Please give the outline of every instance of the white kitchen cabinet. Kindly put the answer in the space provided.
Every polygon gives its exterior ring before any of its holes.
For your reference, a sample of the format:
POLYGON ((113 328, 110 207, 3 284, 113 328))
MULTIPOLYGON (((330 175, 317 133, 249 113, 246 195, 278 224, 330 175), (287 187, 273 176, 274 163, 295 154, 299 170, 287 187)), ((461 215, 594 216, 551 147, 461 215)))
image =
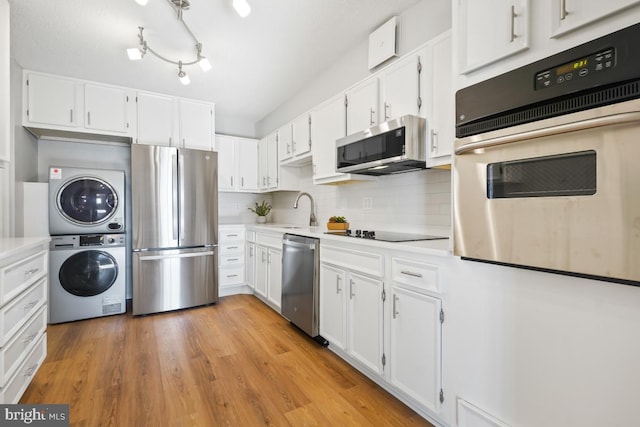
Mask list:
POLYGON ((268 248, 267 255, 267 299, 279 312, 281 308, 282 286, 282 252, 280 249, 268 248))
POLYGON ((180 136, 178 146, 184 148, 196 149, 208 151, 213 150, 214 108, 213 104, 197 101, 182 99, 178 99, 179 127, 180 136))
POLYGON ((429 103, 429 111, 427 123, 427 166, 430 167, 451 164, 455 134, 455 94, 453 88, 452 52, 451 33, 447 32, 433 40, 429 45, 430 58, 429 65, 430 72, 427 85, 428 89, 424 97, 425 102, 429 103))
MULTIPOLYGON (((11 85, 10 72, 10 6, 7 0, 2 0, 0 3, 0 93, 9 94, 11 85)), ((11 116, 10 96, 3 96, 0 102, 0 161, 10 161, 11 141, 10 143, 11 116)), ((8 215, 8 211, 4 213, 0 212, 0 216, 8 215)))
POLYGON ((259 189, 263 191, 268 191, 276 189, 278 186, 278 171, 279 167, 278 163, 278 141, 277 132, 273 132, 266 137, 260 140, 258 145, 259 167, 259 189))
POLYGON ((215 139, 216 143, 216 150, 218 153, 218 187, 220 191, 258 191, 258 141, 254 139, 228 136, 224 135, 216 135, 215 139))
POLYGON ((302 164, 308 163, 310 162, 312 142, 311 128, 312 120, 311 113, 307 112, 297 117, 292 123, 292 136, 293 158, 295 160, 302 164))
POLYGON ((293 157, 293 138, 292 131, 293 127, 291 122, 278 129, 277 133, 278 149, 278 157, 279 161, 285 161, 293 157))
POLYGON ((441 306, 441 300, 436 298, 401 287, 394 283, 391 288, 391 302, 392 308, 390 338, 390 351, 389 358, 391 383, 423 405, 433 411, 438 412, 440 407, 441 373, 441 324, 440 320, 441 306))
POLYGON ((314 183, 319 183, 336 182, 342 180, 349 179, 343 174, 336 172, 336 152, 335 143, 337 139, 346 136, 346 120, 345 97, 343 94, 339 94, 321 105, 313 112, 312 119, 312 138, 314 142, 312 148, 313 175, 314 183))
POLYGON ((419 51, 402 58, 380 72, 380 87, 381 91, 379 111, 380 111, 380 122, 384 122, 390 120, 395 119, 408 114, 419 116, 426 117, 425 108, 422 107, 423 101, 422 87, 423 83, 422 74, 422 70, 425 60, 425 49, 419 51))
POLYGON ((460 73, 465 74, 484 66, 513 55, 529 48, 529 36, 530 4, 529 0, 513 0, 506 2, 502 0, 459 0, 458 5, 458 13, 455 18, 458 22, 458 68, 460 73))
POLYGON ((130 124, 129 111, 129 104, 133 102, 133 92, 122 88, 103 85, 89 84, 84 84, 84 128, 91 129, 97 131, 117 132, 125 134, 129 133, 130 124))
POLYGON ((256 265, 256 244, 248 241, 245 245, 245 282, 251 289, 255 289, 256 265))
POLYGON ((255 283, 254 290, 257 295, 267 299, 267 288, 268 276, 267 272, 268 248, 260 245, 256 245, 255 248, 256 252, 255 269, 255 283))
POLYGON ((379 88, 379 79, 374 76, 352 87, 347 93, 347 133, 348 135, 361 131, 378 124, 379 88))
POLYGON ((219 291, 220 296, 231 295, 237 293, 237 290, 245 284, 245 239, 244 228, 240 226, 229 226, 221 225, 219 228, 218 263, 219 291))
POLYGON ((153 145, 172 146, 176 146, 175 136, 177 123, 175 109, 174 98, 153 93, 142 92, 138 92, 136 96, 137 108, 137 132, 136 143, 153 145))
POLYGON ((25 82, 26 103, 25 108, 24 125, 40 127, 45 126, 55 126, 69 128, 76 128, 81 119, 78 104, 78 87, 76 80, 55 76, 31 72, 25 72, 24 76, 25 82))
POLYGON ((381 280, 351 272, 348 277, 348 322, 349 328, 348 337, 349 341, 348 350, 350 355, 374 372, 381 374, 383 369, 382 357, 383 353, 383 302, 382 298, 383 284, 381 280))
POLYGON ((272 308, 280 313, 281 305, 282 273, 282 233, 269 233, 255 232, 255 252, 256 256, 255 263, 255 294, 272 308))
POLYGON ((258 146, 258 170, 259 174, 258 178, 258 186, 261 191, 267 191, 269 187, 267 183, 269 165, 268 160, 268 154, 269 136, 259 139, 258 146))
POLYGON ((599 1, 577 0, 553 0, 548 3, 550 3, 549 16, 551 24, 551 37, 556 38, 576 29, 592 23, 636 5, 640 4, 639 0, 615 0, 599 1))
POLYGON ((319 289, 320 300, 319 304, 320 310, 320 314, 319 325, 320 335, 330 342, 332 347, 336 347, 343 350, 346 346, 345 339, 346 333, 345 293, 347 288, 346 275, 345 270, 322 263, 320 266, 320 291, 319 289))

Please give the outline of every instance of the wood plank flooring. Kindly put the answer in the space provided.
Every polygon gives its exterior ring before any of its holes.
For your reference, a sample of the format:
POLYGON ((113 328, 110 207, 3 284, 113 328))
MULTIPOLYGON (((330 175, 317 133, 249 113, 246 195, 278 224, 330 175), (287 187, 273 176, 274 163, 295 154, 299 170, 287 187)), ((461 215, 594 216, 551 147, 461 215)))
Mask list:
POLYGON ((66 403, 70 405, 70 417, 72 426, 312 426, 431 426, 425 420, 328 350, 321 347, 251 295, 223 297, 217 305, 157 315, 134 317, 129 314, 48 326, 48 355, 20 403, 66 403))

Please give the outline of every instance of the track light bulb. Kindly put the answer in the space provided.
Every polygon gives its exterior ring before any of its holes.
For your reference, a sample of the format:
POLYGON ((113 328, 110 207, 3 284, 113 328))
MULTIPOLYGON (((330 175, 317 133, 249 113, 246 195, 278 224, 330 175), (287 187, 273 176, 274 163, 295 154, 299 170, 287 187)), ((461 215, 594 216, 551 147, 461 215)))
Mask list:
POLYGON ((131 48, 127 49, 127 54, 130 60, 138 60, 142 59, 142 51, 138 48, 131 48))
POLYGON ((212 67, 210 63, 207 58, 203 57, 198 61, 198 64, 202 70, 204 72, 209 71, 212 67))
POLYGON ((238 14, 242 17, 246 17, 250 14, 251 10, 251 8, 249 4, 248 4, 246 0, 233 0, 233 6, 238 14))
POLYGON ((143 6, 145 6, 148 2, 148 0, 135 0, 136 2, 137 3, 143 6))
POLYGON ((180 68, 178 75, 181 83, 184 85, 189 85, 190 83, 190 79, 188 75, 180 68))

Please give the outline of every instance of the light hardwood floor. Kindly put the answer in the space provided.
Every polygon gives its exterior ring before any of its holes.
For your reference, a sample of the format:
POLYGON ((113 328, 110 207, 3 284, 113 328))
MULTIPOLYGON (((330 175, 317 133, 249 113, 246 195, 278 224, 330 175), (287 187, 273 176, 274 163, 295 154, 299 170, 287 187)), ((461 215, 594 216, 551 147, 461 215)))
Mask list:
POLYGON ((428 422, 347 364, 327 349, 321 347, 253 296, 239 295, 222 298, 217 305, 157 315, 134 317, 129 314, 48 326, 48 355, 20 403, 66 403, 70 405, 71 426, 258 426, 431 426, 428 422))

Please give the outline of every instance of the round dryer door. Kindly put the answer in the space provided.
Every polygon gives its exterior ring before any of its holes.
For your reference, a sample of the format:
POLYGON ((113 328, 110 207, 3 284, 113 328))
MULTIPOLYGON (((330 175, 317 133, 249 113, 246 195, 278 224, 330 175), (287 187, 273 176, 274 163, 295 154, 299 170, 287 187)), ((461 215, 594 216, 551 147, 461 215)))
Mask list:
POLYGON ((104 292, 110 288, 116 281, 118 274, 118 266, 114 257, 107 252, 95 250, 86 250, 88 251, 79 252, 66 259, 60 268, 59 273, 59 280, 62 287, 68 292, 74 295, 84 297, 94 296, 104 292))
POLYGON ((109 218, 115 214, 118 203, 118 196, 112 187, 106 182, 97 178, 87 177, 75 178, 66 183, 62 187, 58 193, 57 202, 58 209, 65 218, 77 224, 86 225, 92 225, 106 222, 109 218))

